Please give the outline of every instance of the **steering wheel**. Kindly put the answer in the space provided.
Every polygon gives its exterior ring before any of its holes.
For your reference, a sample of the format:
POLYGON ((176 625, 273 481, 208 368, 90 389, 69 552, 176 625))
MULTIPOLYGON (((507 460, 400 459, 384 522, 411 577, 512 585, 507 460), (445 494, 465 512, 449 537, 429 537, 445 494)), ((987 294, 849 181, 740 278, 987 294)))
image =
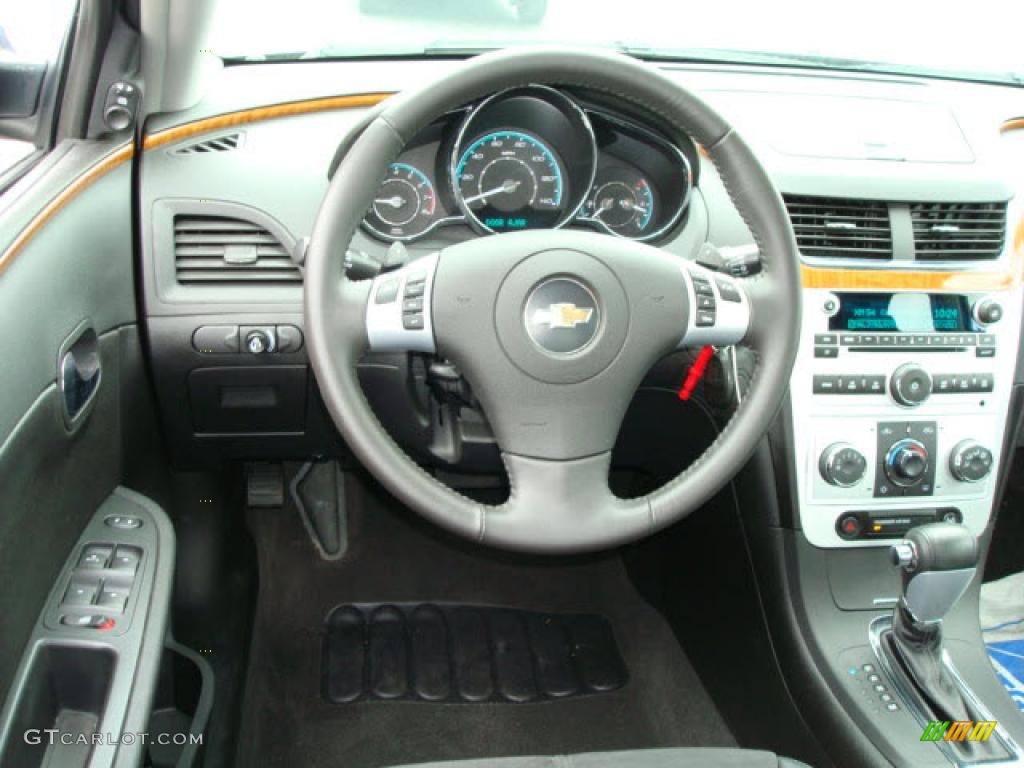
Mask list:
POLYGON ((430 87, 401 93, 384 103, 342 158, 319 211, 308 249, 305 280, 305 321, 310 359, 326 406, 350 449, 393 495, 424 517, 461 536, 495 547, 535 553, 571 553, 611 547, 647 536, 697 509, 736 474, 769 428, 786 393, 797 350, 800 319, 799 261, 793 233, 779 194, 748 146, 712 108, 652 67, 620 54, 532 47, 478 56, 430 87), (583 87, 628 102, 689 134, 704 147, 761 252, 763 272, 738 281, 647 245, 607 235, 562 229, 526 231, 483 237, 449 247, 368 281, 346 278, 343 256, 387 168, 411 138, 440 115, 494 92, 532 84, 583 87), (510 496, 499 506, 469 500, 435 479, 404 453, 376 419, 357 379, 357 363, 367 350, 434 352, 452 361, 465 376, 491 423, 510 482, 510 496), (712 446, 680 475, 646 497, 620 500, 608 488, 611 451, 630 400, 655 361, 684 346, 743 344, 753 349, 757 367, 743 400, 712 446), (422 298, 422 313, 409 312, 406 300, 422 298))

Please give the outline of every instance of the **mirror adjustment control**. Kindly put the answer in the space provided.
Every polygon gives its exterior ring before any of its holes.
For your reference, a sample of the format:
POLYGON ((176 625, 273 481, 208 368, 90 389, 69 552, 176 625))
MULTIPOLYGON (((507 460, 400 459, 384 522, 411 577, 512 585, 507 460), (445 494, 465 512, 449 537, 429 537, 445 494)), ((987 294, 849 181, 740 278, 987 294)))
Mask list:
POLYGON ((867 461, 863 454, 847 443, 838 442, 830 445, 823 452, 819 460, 819 470, 824 480, 832 485, 845 488, 856 485, 864 476, 867 466, 867 461))
POLYGON ((993 456, 991 451, 973 440, 964 440, 957 444, 953 449, 950 456, 949 465, 950 472, 958 481, 971 483, 981 481, 990 473, 993 462, 993 456))
POLYGON ((272 352, 274 351, 274 342, 273 337, 264 330, 257 329, 247 332, 245 339, 245 348, 250 354, 257 355, 272 352))
POLYGON ((932 380, 930 375, 918 365, 910 363, 900 366, 892 375, 890 381, 890 392, 894 400, 901 405, 912 407, 921 404, 930 396, 932 389, 932 380))

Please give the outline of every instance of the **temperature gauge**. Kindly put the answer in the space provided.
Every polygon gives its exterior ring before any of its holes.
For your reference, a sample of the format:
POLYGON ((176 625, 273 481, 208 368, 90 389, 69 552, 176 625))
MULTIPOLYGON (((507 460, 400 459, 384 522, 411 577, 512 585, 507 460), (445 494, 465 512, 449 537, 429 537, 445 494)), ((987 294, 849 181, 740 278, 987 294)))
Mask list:
POLYGON ((387 240, 408 240, 423 234, 436 223, 439 208, 433 184, 424 172, 406 163, 392 163, 383 182, 378 190, 364 224, 373 233, 387 240))
POLYGON ((627 168, 613 168, 600 173, 586 204, 584 216, 615 234, 629 238, 639 238, 647 235, 654 220, 656 201, 650 182, 640 174, 627 168))

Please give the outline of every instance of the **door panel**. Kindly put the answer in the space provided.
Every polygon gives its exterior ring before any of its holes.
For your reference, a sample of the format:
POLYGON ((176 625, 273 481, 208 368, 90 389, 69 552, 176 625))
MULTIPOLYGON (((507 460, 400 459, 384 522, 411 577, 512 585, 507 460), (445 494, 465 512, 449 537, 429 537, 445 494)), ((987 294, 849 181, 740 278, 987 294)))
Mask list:
POLYGON ((116 487, 122 477, 121 380, 138 381, 138 371, 125 372, 125 365, 140 366, 139 356, 123 354, 136 342, 131 207, 130 151, 89 141, 65 149, 51 166, 17 184, 0 197, 0 329, 0 460, 0 612, 5 618, 0 638, 0 700, 6 695, 23 649, 57 575, 82 530, 104 498, 116 487), (71 428, 66 425, 57 380, 59 352, 71 333, 85 321, 98 333, 102 375, 91 411, 71 428))

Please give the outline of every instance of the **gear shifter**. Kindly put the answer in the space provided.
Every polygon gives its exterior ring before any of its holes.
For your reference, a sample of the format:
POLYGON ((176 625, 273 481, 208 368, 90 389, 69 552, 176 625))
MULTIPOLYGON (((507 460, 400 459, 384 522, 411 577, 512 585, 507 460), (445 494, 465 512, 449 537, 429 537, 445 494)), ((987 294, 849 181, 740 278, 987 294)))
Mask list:
POLYGON ((962 596, 975 575, 978 553, 976 538, 964 526, 950 523, 935 523, 914 528, 890 550, 893 563, 902 569, 902 594, 894 611, 891 640, 892 652, 910 682, 938 720, 963 721, 975 719, 943 661, 942 619, 962 596))

